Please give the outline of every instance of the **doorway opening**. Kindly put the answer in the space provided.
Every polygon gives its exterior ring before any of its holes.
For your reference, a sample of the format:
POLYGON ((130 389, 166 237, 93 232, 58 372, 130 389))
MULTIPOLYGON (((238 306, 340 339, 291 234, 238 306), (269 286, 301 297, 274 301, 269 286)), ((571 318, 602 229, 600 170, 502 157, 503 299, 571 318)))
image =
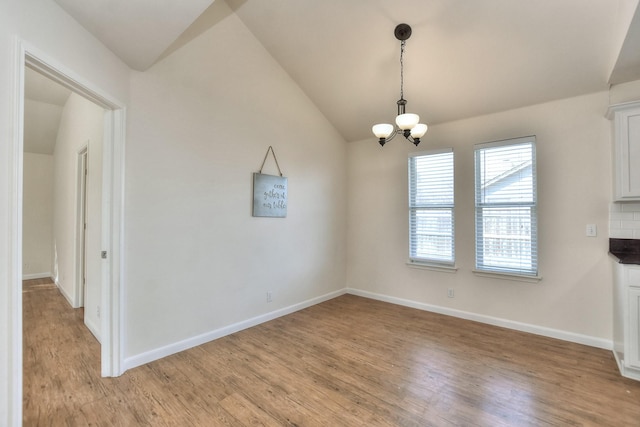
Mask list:
POLYGON ((22 201, 23 185, 25 78, 26 68, 32 69, 71 90, 77 95, 98 105, 104 110, 103 117, 104 122, 101 170, 99 176, 102 189, 100 215, 99 245, 100 253, 98 268, 100 279, 99 293, 100 307, 100 320, 96 327, 101 336, 100 363, 102 377, 119 376, 123 373, 121 301, 121 268, 123 221, 123 190, 125 119, 124 105, 75 72, 43 55, 17 38, 16 43, 14 67, 14 98, 13 133, 11 140, 11 174, 9 212, 13 231, 9 236, 9 274, 11 278, 11 299, 7 302, 11 321, 10 338, 11 346, 9 395, 12 418, 18 423, 21 418, 22 410, 22 282, 23 269, 22 260, 23 239, 22 232, 23 210, 22 201))
MULTIPOLYGON (((102 157, 102 173, 100 179, 102 185, 101 216, 102 220, 100 246, 101 254, 107 253, 101 260, 100 271, 101 276, 100 297, 100 321, 97 327, 101 340, 101 376, 117 376, 121 374, 122 356, 120 352, 120 282, 120 242, 122 222, 121 218, 122 194, 123 153, 124 137, 124 111, 121 105, 100 94, 97 89, 83 82, 83 79, 61 65, 52 64, 41 59, 35 54, 25 49, 20 73, 23 77, 21 82, 24 88, 24 75, 26 67, 32 69, 70 90, 84 99, 90 101, 104 109, 104 119, 102 157)), ((20 99, 24 103, 24 92, 20 99)), ((19 127, 25 126, 23 121, 19 127)), ((23 165, 18 165, 21 171, 23 165)))

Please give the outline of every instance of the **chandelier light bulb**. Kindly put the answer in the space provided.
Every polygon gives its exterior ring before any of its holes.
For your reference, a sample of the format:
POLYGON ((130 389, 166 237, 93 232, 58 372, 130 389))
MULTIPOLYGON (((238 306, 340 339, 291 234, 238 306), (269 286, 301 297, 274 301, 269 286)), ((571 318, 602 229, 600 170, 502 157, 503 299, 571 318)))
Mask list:
POLYGON ((377 124, 372 127, 372 131, 374 135, 378 138, 387 138, 393 133, 394 129, 393 125, 389 124, 377 124))
POLYGON ((426 134, 428 127, 427 125, 422 123, 418 123, 411 129, 411 133, 410 134, 412 138, 421 138, 426 134))
POLYGON ((396 116, 396 123, 401 130, 407 130, 411 129, 418 124, 420 119, 417 114, 410 113, 407 113, 396 116))

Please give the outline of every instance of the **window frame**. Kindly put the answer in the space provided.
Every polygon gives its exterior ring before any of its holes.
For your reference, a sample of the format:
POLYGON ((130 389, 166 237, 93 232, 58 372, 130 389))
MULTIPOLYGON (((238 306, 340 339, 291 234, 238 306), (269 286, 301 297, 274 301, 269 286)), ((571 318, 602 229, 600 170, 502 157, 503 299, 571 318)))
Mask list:
POLYGON ((492 275, 524 278, 539 280, 539 259, 538 255, 539 241, 538 223, 537 166, 537 155, 536 136, 523 137, 478 144, 474 145, 474 174, 475 178, 474 189, 475 253, 475 272, 484 275, 492 275), (481 201, 481 167, 480 152, 487 149, 502 147, 514 147, 520 145, 531 145, 531 188, 532 196, 530 201, 511 201, 491 202, 481 201), (517 215, 509 217, 518 220, 525 217, 525 224, 530 224, 529 233, 529 257, 511 258, 512 262, 500 265, 485 263, 485 247, 484 220, 487 211, 501 209, 519 210, 526 213, 521 218, 517 215), (520 260, 525 260, 524 264, 520 263, 520 267, 513 266, 520 260))
POLYGON ((438 270, 455 270, 455 263, 456 259, 455 252, 455 158, 453 148, 443 148, 411 153, 409 154, 407 163, 408 167, 408 234, 409 238, 408 247, 408 251, 409 259, 407 263, 411 266, 431 268, 438 270), (415 159, 421 157, 440 155, 449 153, 451 157, 451 178, 452 192, 451 203, 436 203, 425 206, 419 206, 414 201, 413 196, 417 182, 414 183, 415 171, 413 171, 415 159), (451 246, 450 260, 435 256, 431 257, 422 257, 416 256, 415 247, 416 243, 415 230, 415 222, 413 218, 418 211, 442 211, 444 210, 450 212, 451 226, 450 234, 451 246))

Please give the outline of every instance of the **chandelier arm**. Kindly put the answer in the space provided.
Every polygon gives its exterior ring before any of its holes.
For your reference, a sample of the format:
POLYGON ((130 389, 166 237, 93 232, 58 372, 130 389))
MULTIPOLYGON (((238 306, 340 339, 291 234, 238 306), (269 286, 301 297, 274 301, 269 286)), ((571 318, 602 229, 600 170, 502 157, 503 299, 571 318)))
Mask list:
POLYGON ((420 142, 420 138, 414 138, 410 136, 407 136, 406 139, 410 142, 414 144, 417 147, 420 142))
POLYGON ((400 133, 400 128, 399 130, 396 126, 394 129, 394 131, 390 136, 386 138, 386 142, 388 142, 394 139, 397 134, 400 133))

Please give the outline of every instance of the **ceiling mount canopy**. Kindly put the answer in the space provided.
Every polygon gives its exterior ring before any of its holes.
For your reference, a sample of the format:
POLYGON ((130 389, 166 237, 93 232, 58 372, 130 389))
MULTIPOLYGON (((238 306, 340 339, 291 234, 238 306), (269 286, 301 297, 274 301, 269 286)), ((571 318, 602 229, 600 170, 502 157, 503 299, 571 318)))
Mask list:
POLYGON ((408 24, 402 23, 398 25, 397 25, 394 31, 394 34, 397 39, 401 41, 405 41, 411 37, 412 31, 411 27, 408 24))
POLYGON ((401 134, 408 140, 417 146, 427 130, 427 124, 419 123, 420 119, 417 114, 410 113, 406 113, 406 106, 407 102, 404 98, 403 88, 404 80, 403 76, 404 60, 404 52, 406 40, 410 38, 413 29, 407 24, 403 23, 396 26, 394 33, 395 37, 400 41, 400 98, 397 102, 397 109, 396 126, 384 123, 375 125, 371 128, 374 134, 379 140, 380 145, 383 146, 387 142, 393 139, 397 134, 401 134))

